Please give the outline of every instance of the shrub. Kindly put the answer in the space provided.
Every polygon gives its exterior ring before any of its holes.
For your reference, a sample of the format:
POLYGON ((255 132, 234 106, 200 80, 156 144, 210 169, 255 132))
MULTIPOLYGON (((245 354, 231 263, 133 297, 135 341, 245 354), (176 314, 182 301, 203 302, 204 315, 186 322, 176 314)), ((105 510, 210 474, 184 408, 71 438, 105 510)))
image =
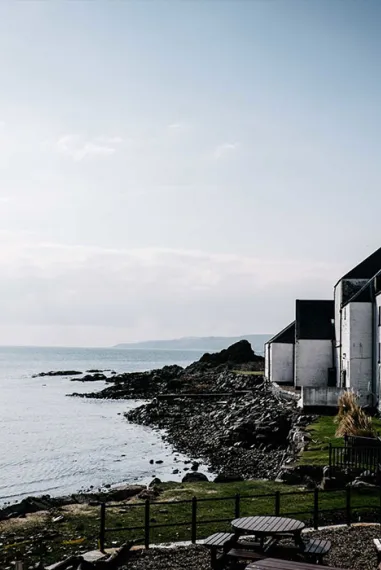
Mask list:
POLYGON ((338 425, 336 432, 336 437, 341 437, 347 435, 369 437, 376 437, 377 433, 372 423, 372 418, 366 414, 359 404, 357 395, 352 391, 345 391, 339 398, 338 403, 339 409, 335 421, 338 425))

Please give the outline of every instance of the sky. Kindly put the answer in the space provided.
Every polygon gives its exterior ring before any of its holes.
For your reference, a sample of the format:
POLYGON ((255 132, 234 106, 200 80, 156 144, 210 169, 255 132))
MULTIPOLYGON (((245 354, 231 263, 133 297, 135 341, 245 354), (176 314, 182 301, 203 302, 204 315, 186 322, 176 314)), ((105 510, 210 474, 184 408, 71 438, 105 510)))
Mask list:
POLYGON ((296 298, 332 298, 334 283, 343 274, 381 245, 380 225, 381 205, 381 72, 381 3, 377 0, 151 0, 44 2, 3 0, 0 11, 0 345, 107 346, 122 342, 194 336, 275 333, 293 319, 296 298))

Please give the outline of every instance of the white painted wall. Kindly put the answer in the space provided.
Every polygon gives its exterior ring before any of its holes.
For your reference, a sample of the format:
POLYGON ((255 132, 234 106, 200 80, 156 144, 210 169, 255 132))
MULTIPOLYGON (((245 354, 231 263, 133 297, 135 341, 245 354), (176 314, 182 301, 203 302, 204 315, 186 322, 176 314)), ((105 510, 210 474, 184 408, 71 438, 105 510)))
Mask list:
POLYGON ((301 394, 301 403, 302 407, 337 407, 339 397, 345 390, 344 388, 332 387, 302 387, 301 394))
POLYGON ((375 308, 376 312, 375 319, 376 317, 376 328, 375 351, 375 357, 374 370, 375 376, 376 396, 378 400, 378 406, 381 411, 381 365, 379 356, 381 355, 381 348, 379 348, 381 341, 381 329, 379 317, 381 304, 381 293, 376 298, 375 308))
POLYGON ((341 333, 341 368, 340 366, 341 373, 341 377, 340 386, 346 388, 350 386, 349 380, 350 368, 350 327, 349 310, 349 306, 345 306, 342 310, 341 321, 342 332, 341 333))
POLYGON ((340 387, 341 361, 341 345, 342 341, 341 334, 342 336, 341 323, 341 314, 342 292, 342 280, 335 286, 334 293, 334 315, 335 337, 335 363, 334 363, 336 370, 336 385, 340 387))
POLYGON ((294 377, 294 344, 290 343, 274 343, 276 342, 270 344, 271 380, 278 383, 293 383, 294 377))
POLYGON ((353 294, 358 291, 367 283, 368 279, 342 279, 335 287, 334 291, 335 321, 335 364, 337 376, 337 386, 342 386, 343 382, 342 368, 343 364, 342 353, 343 355, 343 326, 344 316, 341 311, 341 307, 343 299, 343 290, 349 286, 353 288, 353 294))
POLYGON ((312 339, 299 339, 295 345, 295 386, 326 387, 328 383, 328 368, 332 367, 332 344, 331 340, 312 339))
POLYGON ((372 316, 373 307, 372 303, 354 302, 346 305, 347 319, 342 321, 343 325, 343 336, 349 336, 349 340, 346 345, 346 356, 344 362, 344 344, 343 347, 343 367, 345 366, 347 370, 347 387, 352 389, 359 394, 359 398, 361 405, 371 404, 373 364, 373 331, 372 327, 373 323, 372 316))
POLYGON ((270 368, 269 363, 270 365, 271 344, 266 343, 264 348, 265 356, 265 378, 268 380, 270 380, 270 368))

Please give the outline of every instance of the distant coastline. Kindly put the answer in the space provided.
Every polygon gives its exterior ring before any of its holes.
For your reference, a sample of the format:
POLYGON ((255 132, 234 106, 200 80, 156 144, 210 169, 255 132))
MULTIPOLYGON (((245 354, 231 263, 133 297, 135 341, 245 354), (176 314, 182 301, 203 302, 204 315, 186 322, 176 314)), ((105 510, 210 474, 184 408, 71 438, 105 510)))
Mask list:
POLYGON ((177 350, 175 349, 188 350, 219 351, 243 339, 248 340, 257 354, 263 354, 264 345, 271 336, 271 334, 249 334, 240 336, 228 337, 219 336, 211 337, 185 337, 177 339, 144 341, 131 343, 121 343, 111 347, 117 349, 148 349, 157 350, 162 349, 177 350))

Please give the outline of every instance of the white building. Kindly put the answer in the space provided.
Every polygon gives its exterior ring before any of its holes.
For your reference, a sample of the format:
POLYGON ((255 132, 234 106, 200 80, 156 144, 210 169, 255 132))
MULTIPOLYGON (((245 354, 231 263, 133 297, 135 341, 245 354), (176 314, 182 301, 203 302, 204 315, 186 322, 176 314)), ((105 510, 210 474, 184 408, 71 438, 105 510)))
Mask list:
POLYGON ((350 388, 359 394, 360 401, 363 406, 381 407, 380 392, 381 338, 381 248, 341 278, 334 287, 334 300, 296 300, 295 320, 265 344, 265 374, 268 379, 279 384, 292 385, 301 390, 301 402, 304 407, 319 407, 336 406, 338 397, 343 390, 350 388))

